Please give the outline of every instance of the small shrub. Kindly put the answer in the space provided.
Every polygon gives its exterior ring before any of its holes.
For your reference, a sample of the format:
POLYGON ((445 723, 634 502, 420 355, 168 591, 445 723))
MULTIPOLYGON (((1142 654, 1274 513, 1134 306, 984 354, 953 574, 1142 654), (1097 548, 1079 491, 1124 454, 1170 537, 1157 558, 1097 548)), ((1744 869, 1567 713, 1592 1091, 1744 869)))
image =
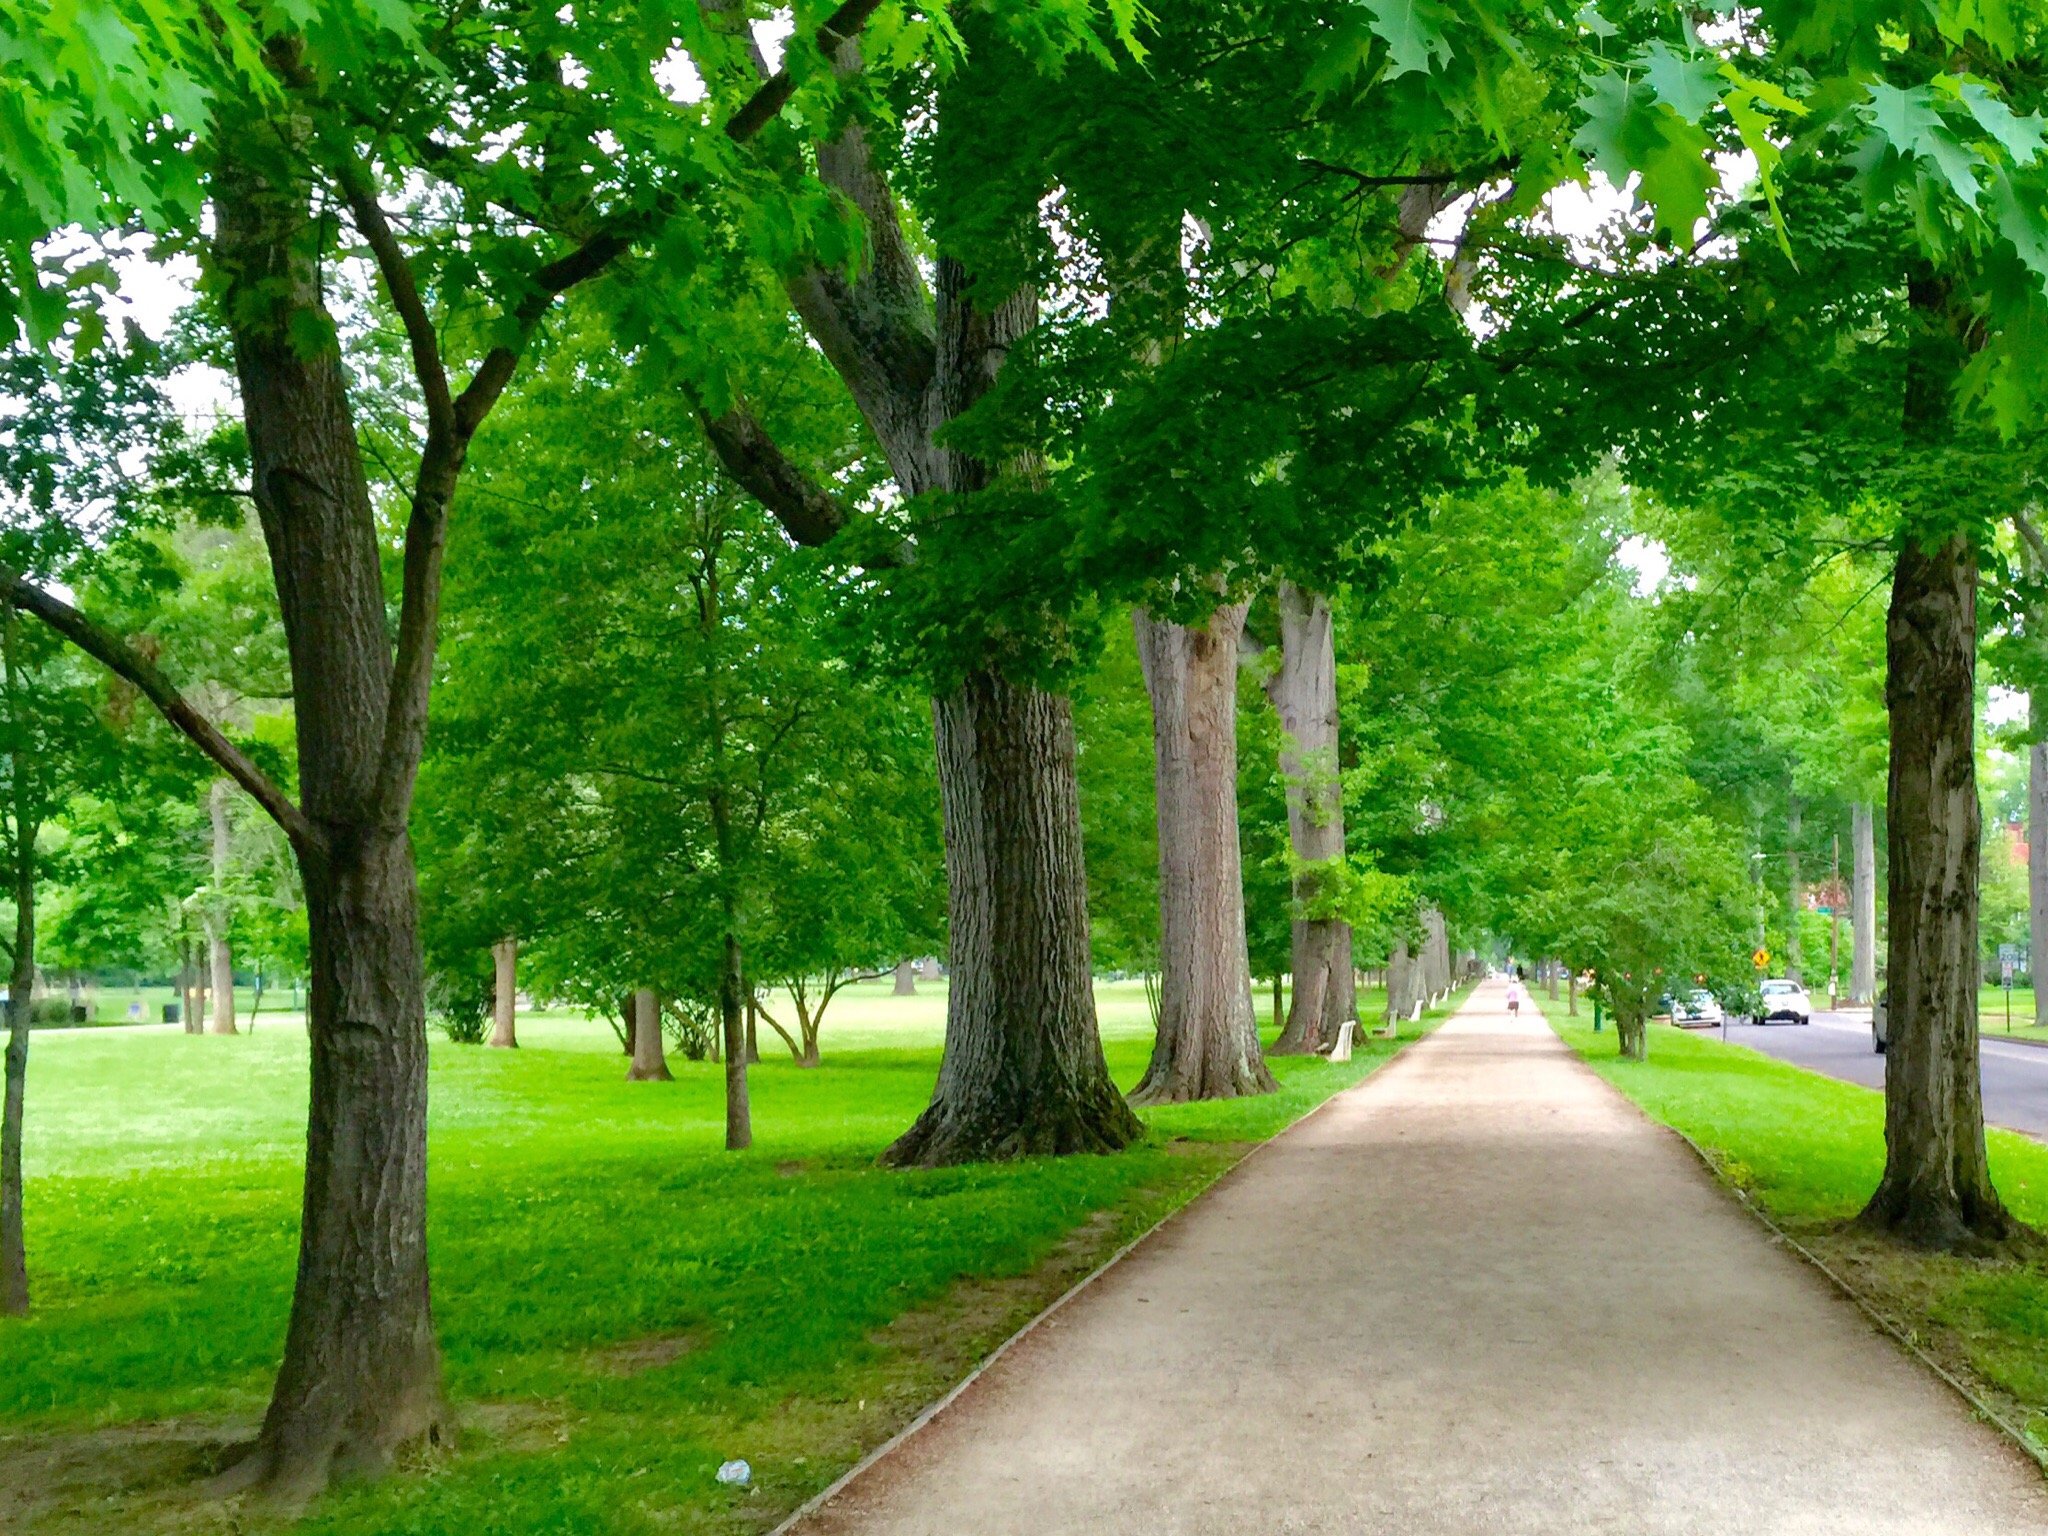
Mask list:
POLYGON ((481 1044, 488 1036, 493 1002, 489 980, 480 983, 476 977, 438 973, 428 979, 429 1012, 449 1040, 458 1044, 481 1044))

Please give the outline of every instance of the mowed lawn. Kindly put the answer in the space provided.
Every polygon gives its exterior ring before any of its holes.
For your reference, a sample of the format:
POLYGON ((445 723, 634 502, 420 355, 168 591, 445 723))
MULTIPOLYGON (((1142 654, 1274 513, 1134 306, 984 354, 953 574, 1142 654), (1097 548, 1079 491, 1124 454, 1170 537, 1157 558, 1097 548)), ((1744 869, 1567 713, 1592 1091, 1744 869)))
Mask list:
MULTIPOLYGON (((882 1171, 874 1159, 927 1102, 943 1037, 943 988, 898 1000, 883 982, 842 993, 826 1019, 823 1068, 799 1070, 769 1033, 753 1077, 755 1148, 723 1153, 721 1067, 674 1058, 675 1084, 627 1084, 620 1046, 603 1022, 548 1015, 522 1019, 519 1052, 434 1042, 431 1067, 430 1204, 435 1304, 449 1387, 465 1422, 460 1453, 324 1501, 306 1525, 318 1532, 629 1532, 759 1530, 825 1484, 1088 1267, 1210 1182, 1245 1150, 1384 1061, 1393 1047, 1364 1041, 1351 1065, 1279 1059, 1282 1092, 1254 1100, 1148 1111, 1149 1140, 1128 1154, 908 1172, 882 1171), (753 1465, 751 1490, 716 1485, 718 1463, 742 1456, 753 1465)), ((280 1347, 295 1257, 306 1067, 301 1030, 267 1025, 252 1038, 191 1037, 164 1027, 37 1032, 29 1071, 28 1224, 36 1315, 0 1328, 0 1530, 214 1529, 146 1485, 182 1487, 260 1414, 280 1347)), ((1151 1035, 1140 985, 1101 988, 1105 1044, 1120 1085, 1142 1075, 1151 1035)))
MULTIPOLYGON (((1574 1020, 1546 998, 1538 1000, 1563 1038, 1601 1075, 1658 1120, 1683 1132, 1709 1153, 1722 1174, 1945 1364, 1967 1375, 2040 1445, 2048 1446, 2048 1263, 1924 1256, 1867 1237, 1846 1225, 1865 1205, 1884 1168, 1883 1093, 1813 1073, 1706 1034, 1652 1024, 1646 1063, 1619 1060, 1611 1028, 1595 1035, 1588 1011, 1574 1020)), ((1988 1142, 1994 1180, 2008 1206, 2028 1224, 2048 1232, 2048 1146, 2015 1133, 1992 1130, 1988 1142)))

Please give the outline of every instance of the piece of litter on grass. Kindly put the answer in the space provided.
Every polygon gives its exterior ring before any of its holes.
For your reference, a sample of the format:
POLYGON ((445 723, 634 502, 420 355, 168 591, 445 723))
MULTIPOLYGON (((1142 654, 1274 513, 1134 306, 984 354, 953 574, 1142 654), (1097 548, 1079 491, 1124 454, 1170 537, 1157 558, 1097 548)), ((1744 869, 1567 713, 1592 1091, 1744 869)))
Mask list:
POLYGON ((747 1487, 751 1479, 751 1467, 745 1459, 735 1459, 723 1463, 717 1470, 716 1481, 722 1485, 747 1487))

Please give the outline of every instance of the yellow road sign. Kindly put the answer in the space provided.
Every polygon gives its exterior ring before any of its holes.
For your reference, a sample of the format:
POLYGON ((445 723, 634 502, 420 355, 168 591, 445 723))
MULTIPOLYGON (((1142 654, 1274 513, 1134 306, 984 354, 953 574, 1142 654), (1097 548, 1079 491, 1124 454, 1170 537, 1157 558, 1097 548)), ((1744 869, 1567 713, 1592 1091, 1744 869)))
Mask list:
POLYGON ((1770 953, 1766 948, 1760 947, 1752 955, 1753 965, 1760 971, 1768 968, 1770 961, 1770 953))

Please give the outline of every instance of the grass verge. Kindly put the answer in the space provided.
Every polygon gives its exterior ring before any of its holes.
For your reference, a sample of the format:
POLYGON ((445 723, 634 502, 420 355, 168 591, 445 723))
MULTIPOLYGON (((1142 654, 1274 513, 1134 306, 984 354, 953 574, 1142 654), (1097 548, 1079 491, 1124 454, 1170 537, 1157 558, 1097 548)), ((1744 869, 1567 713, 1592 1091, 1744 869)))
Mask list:
MULTIPOLYGON (((301 1526, 325 1536, 476 1531, 712 1535, 765 1530, 881 1442, 1082 1274, 1210 1184, 1248 1150, 1387 1060, 1396 1044, 1364 1041, 1349 1065, 1281 1057, 1275 1095, 1146 1111, 1147 1141, 1124 1155, 887 1172, 874 1159, 928 1099, 942 1039, 943 991, 897 1000, 881 985, 835 1001, 818 1070, 772 1056, 753 1072, 756 1147, 738 1156, 720 1150, 721 1069, 677 1060, 675 1084, 626 1084, 619 1047, 601 1022, 526 1018, 517 1053, 435 1043, 431 1053, 430 1195, 436 1307, 449 1387, 463 1424, 460 1446, 376 1484, 337 1490, 301 1526), (751 1488, 716 1485, 718 1463, 739 1456, 753 1464, 751 1488)), ((283 1028, 233 1040, 144 1028, 39 1035, 31 1066, 29 1219, 37 1314, 0 1330, 0 1530, 29 1536, 221 1530, 221 1508, 195 1502, 193 1479, 254 1428, 280 1348, 293 1264, 305 1091, 304 1035, 283 1028)), ((1105 1047, 1119 1083, 1141 1076, 1151 1037, 1136 985, 1101 990, 1105 1047)))
MULTIPOLYGON (((1796 1067, 1708 1035, 1652 1025, 1646 1063, 1619 1060, 1612 1030, 1594 1034, 1589 1015, 1566 1017, 1562 1003, 1537 1001, 1558 1033, 1592 1068, 1656 1120, 1684 1133, 1705 1152, 1722 1178, 1844 1279, 1871 1308, 1972 1388, 2040 1449, 2048 1449, 2048 1266, 2039 1261, 1983 1261, 1924 1254, 1870 1237, 1847 1227, 1877 1184, 1884 1162, 1882 1093, 1796 1067)), ((1993 1130, 1988 1139, 1994 1179, 2008 1204, 2025 1222, 2048 1230, 2048 1147, 2015 1133, 1993 1130)))

